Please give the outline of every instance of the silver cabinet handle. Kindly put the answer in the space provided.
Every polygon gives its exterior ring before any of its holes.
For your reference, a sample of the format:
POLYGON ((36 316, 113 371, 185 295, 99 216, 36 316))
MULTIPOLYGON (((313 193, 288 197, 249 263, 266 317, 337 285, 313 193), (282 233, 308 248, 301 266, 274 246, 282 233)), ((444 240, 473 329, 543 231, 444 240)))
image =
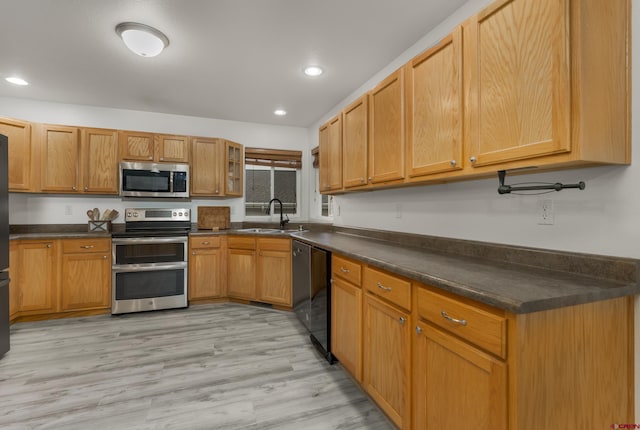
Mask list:
POLYGON ((402 317, 399 318, 399 323, 402 325, 404 325, 406 321, 406 318, 402 317))
POLYGON ((392 288, 388 287, 386 287, 379 282, 377 282, 377 286, 378 288, 388 292, 392 291, 392 288))
POLYGON ((372 181, 372 177, 368 177, 368 181, 372 181))
POLYGON ((80 247, 80 248, 85 249, 90 249, 94 248, 94 245, 83 245, 81 246, 80 247))
POLYGON ((366 180, 362 177, 361 179, 360 177, 360 183, 364 183, 365 181, 366 180))
POLYGON ((84 188, 85 191, 88 191, 89 188, 86 186, 84 188))
POLYGON ((423 330, 422 329, 421 327, 417 326, 416 326, 415 330, 417 334, 421 334, 423 330))
POLYGON ((340 268, 341 272, 346 273, 350 273, 350 270, 345 268, 341 266, 340 268))
POLYGON ((209 245, 210 242, 208 241, 204 241, 200 244, 205 245, 209 245))
POLYGON ((53 246, 51 244, 47 244, 46 246, 47 248, 51 248, 53 246))
POLYGON ((105 256, 104 254, 103 259, 105 259, 106 261, 107 257, 106 254, 105 256))
POLYGON ((475 163, 477 160, 475 156, 471 156, 470 158, 470 162, 473 163, 475 163))
POLYGON ((441 316, 445 319, 452 322, 460 325, 465 326, 467 325, 467 321, 464 319, 457 319, 452 317, 448 315, 446 311, 442 310, 441 312, 441 316))
POLYGON ((450 163, 451 166, 456 166, 457 163, 456 160, 451 160, 450 163))

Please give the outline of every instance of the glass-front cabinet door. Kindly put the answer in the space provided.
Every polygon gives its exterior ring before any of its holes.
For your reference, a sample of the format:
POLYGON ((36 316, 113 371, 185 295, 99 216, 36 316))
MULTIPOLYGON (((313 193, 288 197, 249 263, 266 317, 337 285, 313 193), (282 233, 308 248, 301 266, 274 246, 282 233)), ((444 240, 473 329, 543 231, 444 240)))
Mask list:
POLYGON ((243 192, 243 154, 242 145, 230 141, 226 141, 226 181, 226 195, 233 196, 242 196, 243 192))

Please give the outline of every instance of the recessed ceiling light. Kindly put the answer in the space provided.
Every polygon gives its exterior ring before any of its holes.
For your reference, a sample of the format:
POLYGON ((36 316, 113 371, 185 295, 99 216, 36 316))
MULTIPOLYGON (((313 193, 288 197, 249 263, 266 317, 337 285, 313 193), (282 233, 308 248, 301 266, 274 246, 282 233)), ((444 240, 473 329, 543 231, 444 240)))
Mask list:
POLYGON ((311 77, 315 77, 320 75, 324 72, 322 68, 318 66, 309 66, 304 69, 305 76, 306 75, 311 77))
POLYGON ((29 83, 25 80, 21 78, 13 76, 11 77, 9 77, 5 78, 5 80, 13 84, 23 86, 29 85, 29 83))
POLYGON ((284 116, 288 113, 284 110, 282 109, 278 109, 274 111, 274 114, 278 116, 284 116))
POLYGON ((116 33, 121 37, 125 44, 130 50, 138 55, 145 57, 154 57, 160 54, 169 44, 169 40, 166 35, 154 28, 144 24, 129 22, 125 22, 117 25, 115 29, 116 33))

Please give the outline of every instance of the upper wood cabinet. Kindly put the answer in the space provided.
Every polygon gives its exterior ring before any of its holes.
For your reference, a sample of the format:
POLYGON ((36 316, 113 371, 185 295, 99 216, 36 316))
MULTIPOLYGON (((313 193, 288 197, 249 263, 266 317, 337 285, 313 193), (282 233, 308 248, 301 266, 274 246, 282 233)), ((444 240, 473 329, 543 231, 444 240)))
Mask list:
POLYGON ((119 140, 121 152, 121 160, 134 161, 173 162, 180 162, 185 163, 189 161, 189 144, 190 140, 188 136, 166 135, 132 131, 119 131, 119 140))
POLYGON ((574 161, 612 163, 629 163, 629 69, 628 65, 629 1, 589 0, 536 1, 532 0, 501 0, 495 2, 464 24, 465 82, 469 96, 467 103, 468 146, 467 153, 472 166, 493 166, 492 170, 533 166, 547 166, 574 161))
POLYGON ((342 145, 343 149, 343 184, 345 189, 350 188, 366 186, 368 181, 368 95, 364 95, 343 110, 342 116, 344 121, 342 125, 343 131, 342 145))
POLYGON ((86 193, 103 194, 118 194, 119 188, 119 180, 118 161, 119 160, 117 130, 101 129, 83 128, 81 131, 82 176, 82 191, 86 193))
POLYGON ((0 133, 8 137, 8 183, 9 191, 31 191, 33 186, 32 179, 32 147, 31 124, 27 122, 5 118, 0 118, 0 133))
POLYGON ((80 145, 79 128, 54 125, 39 124, 37 128, 40 148, 39 154, 40 160, 40 190, 46 192, 75 193, 79 191, 80 165, 80 145))
POLYGON ((193 137, 191 144, 192 158, 191 165, 191 195, 198 196, 220 197, 225 196, 242 196, 243 192, 244 161, 243 156, 243 145, 223 139, 213 138, 193 137))
POLYGON ((373 184, 380 184, 401 181, 404 177, 405 160, 404 155, 405 147, 404 140, 405 136, 404 129, 405 116, 404 97, 404 79, 403 70, 399 69, 384 80, 369 92, 369 151, 368 156, 369 182, 373 184))
POLYGON ((406 168, 409 179, 435 173, 461 169, 463 165, 463 123, 462 119, 463 105, 462 70, 462 28, 458 27, 454 32, 440 41, 437 45, 410 61, 405 69, 406 87, 406 168))
POLYGON ((226 174, 225 193, 228 196, 242 196, 244 188, 243 182, 244 172, 244 163, 243 146, 238 143, 226 140, 225 141, 225 161, 226 167, 225 176, 226 174))
POLYGON ((185 163, 189 161, 189 144, 190 138, 187 136, 165 135, 159 135, 154 135, 155 161, 164 162, 180 162, 185 163))
POLYGON ((319 155, 320 153, 320 191, 325 192, 339 190, 342 188, 342 115, 337 115, 320 128, 319 155))

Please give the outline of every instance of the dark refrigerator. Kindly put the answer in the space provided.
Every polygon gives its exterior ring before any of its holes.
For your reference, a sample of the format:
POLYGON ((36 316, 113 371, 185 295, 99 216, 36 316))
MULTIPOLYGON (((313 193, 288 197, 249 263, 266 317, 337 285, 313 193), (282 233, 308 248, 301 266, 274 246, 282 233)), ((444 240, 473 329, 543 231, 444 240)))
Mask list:
POLYGON ((9 213, 8 208, 8 140, 6 136, 0 134, 0 358, 9 350, 9 276, 8 272, 9 264, 9 222, 8 217, 9 213))

